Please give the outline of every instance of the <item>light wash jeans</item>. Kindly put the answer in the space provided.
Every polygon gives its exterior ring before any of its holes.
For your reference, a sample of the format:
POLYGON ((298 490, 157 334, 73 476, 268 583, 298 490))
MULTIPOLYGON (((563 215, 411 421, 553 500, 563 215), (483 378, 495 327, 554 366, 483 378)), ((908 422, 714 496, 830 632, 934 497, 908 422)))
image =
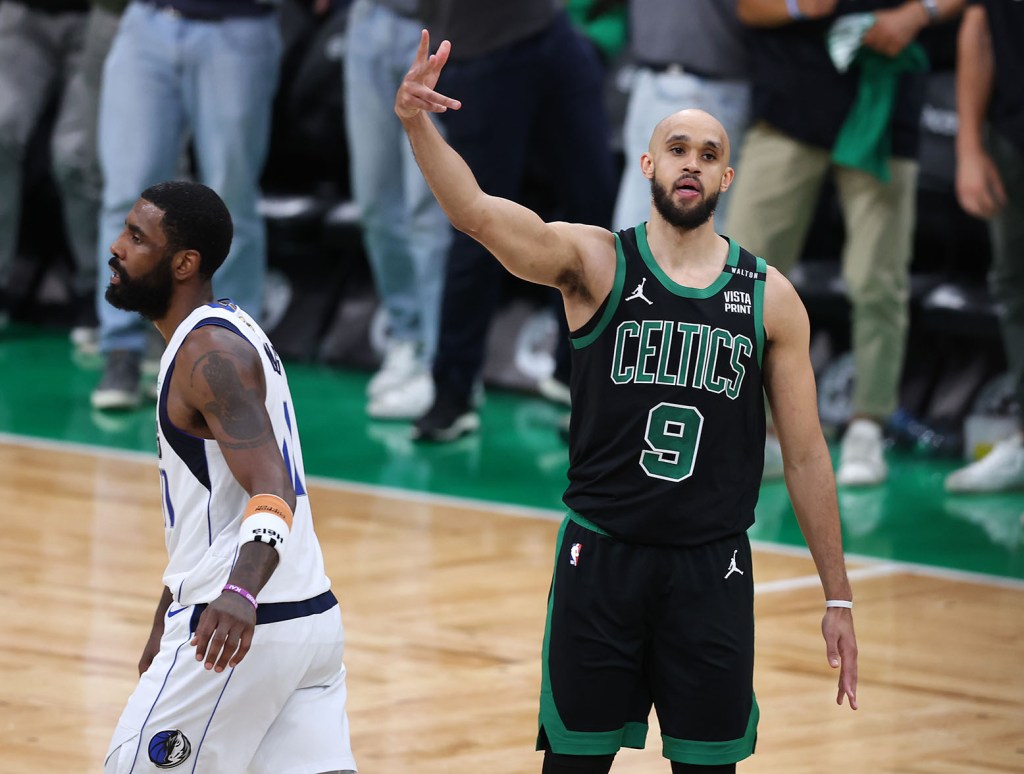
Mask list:
POLYGON ((389 318, 390 339, 415 343, 425 365, 430 366, 436 349, 442 290, 452 230, 449 223, 422 176, 401 125, 393 109, 395 95, 416 50, 422 24, 399 15, 372 0, 356 0, 349 13, 344 71, 344 101, 353 193, 360 210, 364 241, 377 292, 389 318))
MULTIPOLYGON (((747 81, 706 79, 680 71, 657 72, 642 67, 637 71, 627 108, 623 131, 625 163, 613 217, 614 230, 629 228, 649 219, 651 203, 650 183, 640 171, 640 156, 647 151, 653 130, 664 117, 686 108, 698 108, 710 113, 721 122, 729 136, 731 149, 730 165, 739 172, 739 155, 750 118, 750 86, 747 81)), ((729 192, 720 197, 714 220, 720 229, 729 203, 729 192)))
POLYGON ((119 18, 98 6, 90 12, 45 13, 15 1, 0 4, 0 288, 6 287, 16 247, 21 214, 22 168, 27 143, 52 93, 61 88, 61 99, 51 138, 51 156, 54 176, 61 189, 65 228, 76 264, 74 291, 78 294, 91 293, 96 277, 95 242, 101 183, 96 154, 96 112, 98 72, 119 18))
POLYGON ((258 211, 259 181, 269 142, 272 103, 277 84, 282 45, 276 15, 209 22, 188 20, 135 0, 127 7, 105 65, 100 105, 99 144, 101 166, 105 180, 100 221, 98 303, 101 351, 125 349, 142 352, 145 348, 146 326, 138 315, 113 308, 103 300, 111 246, 123 227, 124 219, 145 187, 179 177, 179 162, 185 141, 192 139, 198 180, 214 189, 226 203, 234 222, 234 238, 229 256, 214 277, 214 293, 219 297, 229 297, 258 319, 261 312, 266 262, 266 231, 258 211))

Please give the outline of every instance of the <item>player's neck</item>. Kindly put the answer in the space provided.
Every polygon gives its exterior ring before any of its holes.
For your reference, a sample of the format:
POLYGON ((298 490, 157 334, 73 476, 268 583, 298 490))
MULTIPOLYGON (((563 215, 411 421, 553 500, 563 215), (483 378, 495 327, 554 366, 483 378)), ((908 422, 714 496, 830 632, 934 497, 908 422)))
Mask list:
POLYGON ((724 240, 715 231, 713 217, 695 229, 685 229, 672 225, 660 217, 655 216, 650 219, 647 226, 647 240, 654 257, 663 268, 686 268, 690 269, 713 268, 720 270, 728 250, 723 246, 724 240))
POLYGON ((208 282, 194 287, 179 286, 176 290, 166 315, 153 323, 167 343, 179 325, 197 308, 213 301, 212 289, 208 282))

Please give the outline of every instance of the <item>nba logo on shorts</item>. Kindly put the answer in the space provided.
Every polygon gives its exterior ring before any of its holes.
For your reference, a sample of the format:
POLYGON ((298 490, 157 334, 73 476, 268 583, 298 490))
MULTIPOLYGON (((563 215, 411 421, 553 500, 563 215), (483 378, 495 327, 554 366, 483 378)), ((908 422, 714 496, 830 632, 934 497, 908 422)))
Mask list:
POLYGON ((570 564, 573 566, 578 566, 578 562, 581 550, 581 543, 575 543, 571 546, 570 553, 570 564))
POLYGON ((191 744, 185 735, 179 730, 174 729, 159 732, 152 737, 148 746, 149 759, 160 769, 169 769, 178 766, 188 758, 191 752, 191 744))

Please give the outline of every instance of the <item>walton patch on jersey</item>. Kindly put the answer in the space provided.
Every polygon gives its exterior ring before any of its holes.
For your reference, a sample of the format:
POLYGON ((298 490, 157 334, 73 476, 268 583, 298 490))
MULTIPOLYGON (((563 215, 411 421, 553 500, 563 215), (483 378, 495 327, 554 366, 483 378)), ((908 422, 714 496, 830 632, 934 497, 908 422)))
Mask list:
POLYGON ((767 274, 754 271, 737 266, 728 265, 724 267, 723 271, 727 271, 735 275, 757 280, 765 280, 767 274))
POLYGON ((739 395, 746 370, 744 363, 755 350, 749 338, 722 328, 670 320, 626 320, 617 326, 610 378, 614 384, 654 384, 696 388, 715 393, 724 393, 732 400, 739 395))

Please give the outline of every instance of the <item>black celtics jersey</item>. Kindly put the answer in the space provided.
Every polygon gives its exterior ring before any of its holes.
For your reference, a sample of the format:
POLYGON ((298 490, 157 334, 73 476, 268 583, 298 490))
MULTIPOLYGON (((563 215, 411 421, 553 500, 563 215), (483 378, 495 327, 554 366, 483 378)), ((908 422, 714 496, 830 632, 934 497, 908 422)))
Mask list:
POLYGON ((720 277, 705 289, 691 289, 675 283, 657 264, 646 241, 645 224, 616 234, 617 264, 612 292, 590 321, 572 334, 573 356, 569 486, 563 498, 568 507, 622 540, 646 544, 695 545, 742 532, 752 525, 763 466, 765 423, 761 361, 764 344, 762 309, 766 264, 731 241, 727 261, 720 277))

